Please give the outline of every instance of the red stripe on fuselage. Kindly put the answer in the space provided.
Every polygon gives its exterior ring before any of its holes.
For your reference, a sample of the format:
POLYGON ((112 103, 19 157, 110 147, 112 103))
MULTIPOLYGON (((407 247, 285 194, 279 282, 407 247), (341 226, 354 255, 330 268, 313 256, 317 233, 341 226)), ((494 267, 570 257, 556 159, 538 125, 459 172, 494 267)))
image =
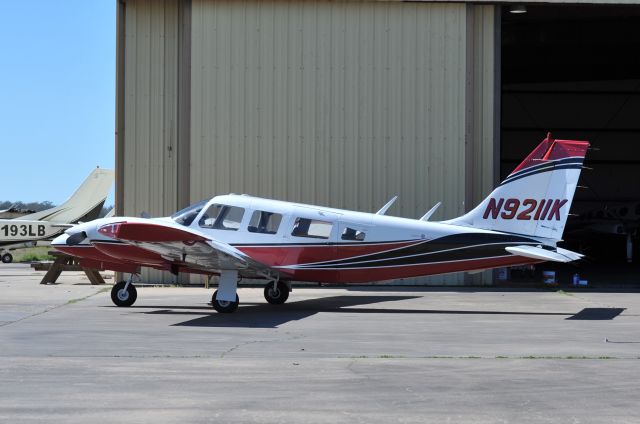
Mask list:
POLYGON ((393 250, 423 242, 425 240, 415 240, 413 241, 395 242, 375 244, 355 244, 348 243, 320 245, 271 245, 233 246, 252 258, 268 266, 284 266, 327 261, 350 258, 393 250))

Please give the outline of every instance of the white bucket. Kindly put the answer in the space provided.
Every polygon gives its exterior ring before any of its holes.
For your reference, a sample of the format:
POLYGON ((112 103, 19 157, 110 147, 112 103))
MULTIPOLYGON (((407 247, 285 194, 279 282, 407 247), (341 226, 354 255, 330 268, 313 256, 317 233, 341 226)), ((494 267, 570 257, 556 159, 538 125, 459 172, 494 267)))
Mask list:
POLYGON ((556 278, 555 271, 543 271, 543 280, 544 284, 549 284, 551 285, 556 284, 556 278))

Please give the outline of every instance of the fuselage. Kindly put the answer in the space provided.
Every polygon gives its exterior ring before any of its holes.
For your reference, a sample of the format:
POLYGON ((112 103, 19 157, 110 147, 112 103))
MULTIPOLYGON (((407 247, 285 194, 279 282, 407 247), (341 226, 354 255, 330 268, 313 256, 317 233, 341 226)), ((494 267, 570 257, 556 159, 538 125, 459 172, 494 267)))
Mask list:
POLYGON ((536 245, 541 241, 529 237, 436 222, 432 222, 286 202, 241 195, 223 195, 193 206, 177 213, 171 217, 150 219, 117 217, 101 219, 78 225, 53 241, 52 245, 58 249, 84 260, 85 264, 100 268, 131 272, 137 266, 185 272, 206 272, 187 262, 177 263, 156 252, 109 238, 98 232, 99 227, 118 222, 154 222, 190 230, 232 246, 251 258, 277 271, 283 280, 309 281, 332 283, 361 283, 533 263, 538 261, 510 254, 504 247, 527 244, 536 245), (81 243, 71 246, 66 243, 68 236, 84 231, 87 235, 81 243))

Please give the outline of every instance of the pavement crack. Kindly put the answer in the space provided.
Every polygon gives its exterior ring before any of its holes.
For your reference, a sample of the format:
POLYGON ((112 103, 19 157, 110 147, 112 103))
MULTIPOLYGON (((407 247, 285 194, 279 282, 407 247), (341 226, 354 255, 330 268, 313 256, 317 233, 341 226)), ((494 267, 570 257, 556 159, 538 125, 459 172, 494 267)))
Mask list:
POLYGON ((221 353, 219 357, 223 359, 226 355, 231 353, 242 347, 244 347, 253 344, 267 342, 266 340, 252 340, 254 341, 250 341, 239 343, 235 345, 229 349, 221 353))
POLYGON ((83 297, 71 299, 64 303, 47 308, 43 310, 23 317, 12 321, 0 322, 0 327, 4 327, 13 324, 18 323, 27 319, 39 316, 68 305, 74 304, 110 290, 110 289, 105 287, 95 292, 83 297))

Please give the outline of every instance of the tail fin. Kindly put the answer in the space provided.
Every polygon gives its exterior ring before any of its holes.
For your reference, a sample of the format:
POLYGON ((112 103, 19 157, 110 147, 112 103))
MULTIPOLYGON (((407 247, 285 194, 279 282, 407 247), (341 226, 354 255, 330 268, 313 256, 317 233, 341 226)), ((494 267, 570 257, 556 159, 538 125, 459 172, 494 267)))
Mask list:
POLYGON ((557 240, 561 239, 589 143, 585 141, 553 140, 550 134, 523 161, 485 200, 467 214, 446 222, 446 223, 557 240))
POLYGON ((114 171, 106 169, 96 168, 89 175, 69 199, 61 205, 39 212, 21 217, 20 220, 32 220, 49 221, 57 223, 76 223, 79 221, 87 221, 97 218, 110 191, 114 181, 114 171))

